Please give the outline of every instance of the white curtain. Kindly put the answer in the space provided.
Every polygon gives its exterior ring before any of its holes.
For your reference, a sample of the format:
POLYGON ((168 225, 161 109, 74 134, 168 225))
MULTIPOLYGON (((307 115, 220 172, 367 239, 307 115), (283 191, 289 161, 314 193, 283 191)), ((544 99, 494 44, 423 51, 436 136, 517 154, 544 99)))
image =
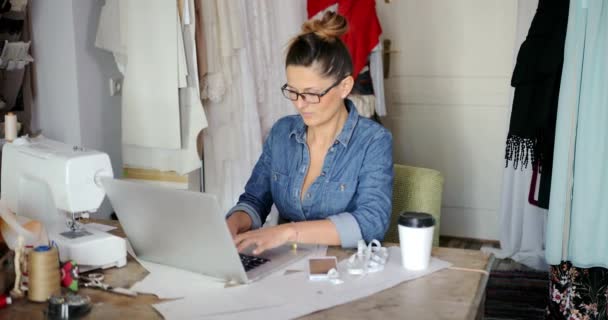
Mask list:
POLYGON ((279 88, 286 82, 285 69, 285 56, 290 39, 300 32, 301 26, 306 19, 306 0, 289 1, 279 0, 255 0, 253 1, 245 1, 247 12, 245 19, 248 31, 246 41, 247 50, 251 53, 253 61, 253 71, 255 75, 256 94, 262 134, 265 138, 272 126, 281 117, 296 113, 293 104, 282 96, 279 88))
POLYGON ((205 191, 216 194, 222 208, 226 210, 233 205, 261 151, 261 141, 257 110, 255 99, 253 74, 251 71, 250 58, 244 46, 243 36, 246 32, 240 19, 245 15, 242 0, 201 0, 201 4, 206 41, 208 73, 206 77, 205 93, 210 100, 207 104, 208 128, 204 131, 205 191))
MULTIPOLYGON (((499 258, 510 258, 529 267, 541 270, 547 270, 548 266, 545 261, 544 254, 544 240, 547 210, 528 204, 528 193, 530 188, 532 173, 532 167, 514 169, 511 165, 503 171, 503 184, 499 219, 501 228, 500 233, 501 250, 495 250, 484 247, 484 251, 491 251, 499 258)), ((519 49, 527 34, 538 5, 538 0, 518 0, 516 33, 513 57, 514 66, 519 49)), ((509 110, 512 105, 514 91, 512 88, 509 100, 509 110)))
POLYGON ((222 209, 226 211, 235 204, 244 187, 261 152, 262 141, 274 122, 282 116, 294 113, 292 104, 281 95, 280 88, 285 82, 284 65, 285 49, 289 39, 299 32, 300 27, 306 16, 305 1, 257 0, 201 0, 206 41, 209 72, 204 93, 210 101, 206 104, 209 126, 204 132, 205 191, 218 195, 222 209))

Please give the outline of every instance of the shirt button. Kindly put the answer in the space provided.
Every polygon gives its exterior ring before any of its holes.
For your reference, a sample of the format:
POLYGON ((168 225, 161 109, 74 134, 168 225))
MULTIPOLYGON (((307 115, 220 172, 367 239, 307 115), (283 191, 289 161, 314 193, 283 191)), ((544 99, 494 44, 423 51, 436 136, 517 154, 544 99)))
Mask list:
POLYGON ((277 181, 278 179, 277 175, 275 174, 274 173, 272 177, 274 181, 277 181))
POLYGON ((311 196, 310 192, 309 194, 308 192, 306 195, 307 198, 310 198, 311 196))
POLYGON ((325 172, 323 170, 321 173, 321 176, 325 176, 325 172))
POLYGON ((331 150, 329 151, 333 152, 335 148, 333 147, 329 149, 331 150))

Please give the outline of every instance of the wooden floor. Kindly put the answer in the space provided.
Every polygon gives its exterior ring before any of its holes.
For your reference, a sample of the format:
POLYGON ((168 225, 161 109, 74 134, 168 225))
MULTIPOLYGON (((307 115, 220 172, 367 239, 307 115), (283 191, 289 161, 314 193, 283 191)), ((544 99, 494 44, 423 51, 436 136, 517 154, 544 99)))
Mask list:
MULTIPOLYGON (((440 247, 445 247, 465 249, 475 250, 479 250, 483 247, 500 248, 500 244, 499 241, 485 240, 474 239, 444 236, 440 236, 440 247)), ((535 271, 533 269, 508 258, 504 259, 495 259, 491 269, 498 271, 535 271)))
POLYGON ((440 236, 439 243, 441 248, 442 247, 459 248, 464 249, 479 250, 483 247, 501 248, 498 241, 490 240, 484 240, 464 238, 444 236, 440 236))

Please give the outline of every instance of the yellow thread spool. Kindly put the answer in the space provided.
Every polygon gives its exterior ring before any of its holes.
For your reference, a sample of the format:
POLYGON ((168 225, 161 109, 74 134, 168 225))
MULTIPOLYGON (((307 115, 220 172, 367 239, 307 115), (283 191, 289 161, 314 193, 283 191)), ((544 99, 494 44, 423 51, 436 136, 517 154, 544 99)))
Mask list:
POLYGON ((47 247, 41 246, 29 252, 28 259, 28 284, 29 282, 28 298, 30 301, 41 302, 46 302, 51 295, 61 293, 60 282, 61 280, 59 266, 59 259, 56 247, 47 247))

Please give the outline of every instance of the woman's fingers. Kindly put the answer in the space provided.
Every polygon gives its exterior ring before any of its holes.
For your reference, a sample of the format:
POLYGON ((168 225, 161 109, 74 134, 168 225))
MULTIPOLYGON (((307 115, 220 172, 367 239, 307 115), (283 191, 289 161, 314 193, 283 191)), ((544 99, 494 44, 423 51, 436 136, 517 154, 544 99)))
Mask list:
POLYGON ((250 239, 245 239, 239 243, 237 245, 237 250, 240 252, 244 251, 247 248, 253 244, 255 244, 255 243, 254 239, 248 238, 250 239))
POLYGON ((261 242, 258 244, 256 244, 256 248, 254 249, 252 253, 255 255, 258 255, 264 252, 265 250, 270 249, 266 243, 267 242, 261 242))
POLYGON ((252 237, 252 231, 248 231, 248 232, 237 234, 235 238, 234 236, 234 242, 237 246, 243 241, 252 237))
POLYGON ((260 239, 254 235, 250 235, 247 233, 243 234, 241 234, 237 236, 237 240, 235 242, 238 251, 241 252, 243 251, 252 245, 255 245, 257 248, 260 244, 260 239))
POLYGON ((258 255, 265 251, 281 245, 285 243, 287 239, 283 236, 284 232, 283 233, 279 227, 273 227, 269 228, 254 230, 239 234, 233 239, 239 253, 243 251, 254 244, 255 247, 252 253, 258 255))

